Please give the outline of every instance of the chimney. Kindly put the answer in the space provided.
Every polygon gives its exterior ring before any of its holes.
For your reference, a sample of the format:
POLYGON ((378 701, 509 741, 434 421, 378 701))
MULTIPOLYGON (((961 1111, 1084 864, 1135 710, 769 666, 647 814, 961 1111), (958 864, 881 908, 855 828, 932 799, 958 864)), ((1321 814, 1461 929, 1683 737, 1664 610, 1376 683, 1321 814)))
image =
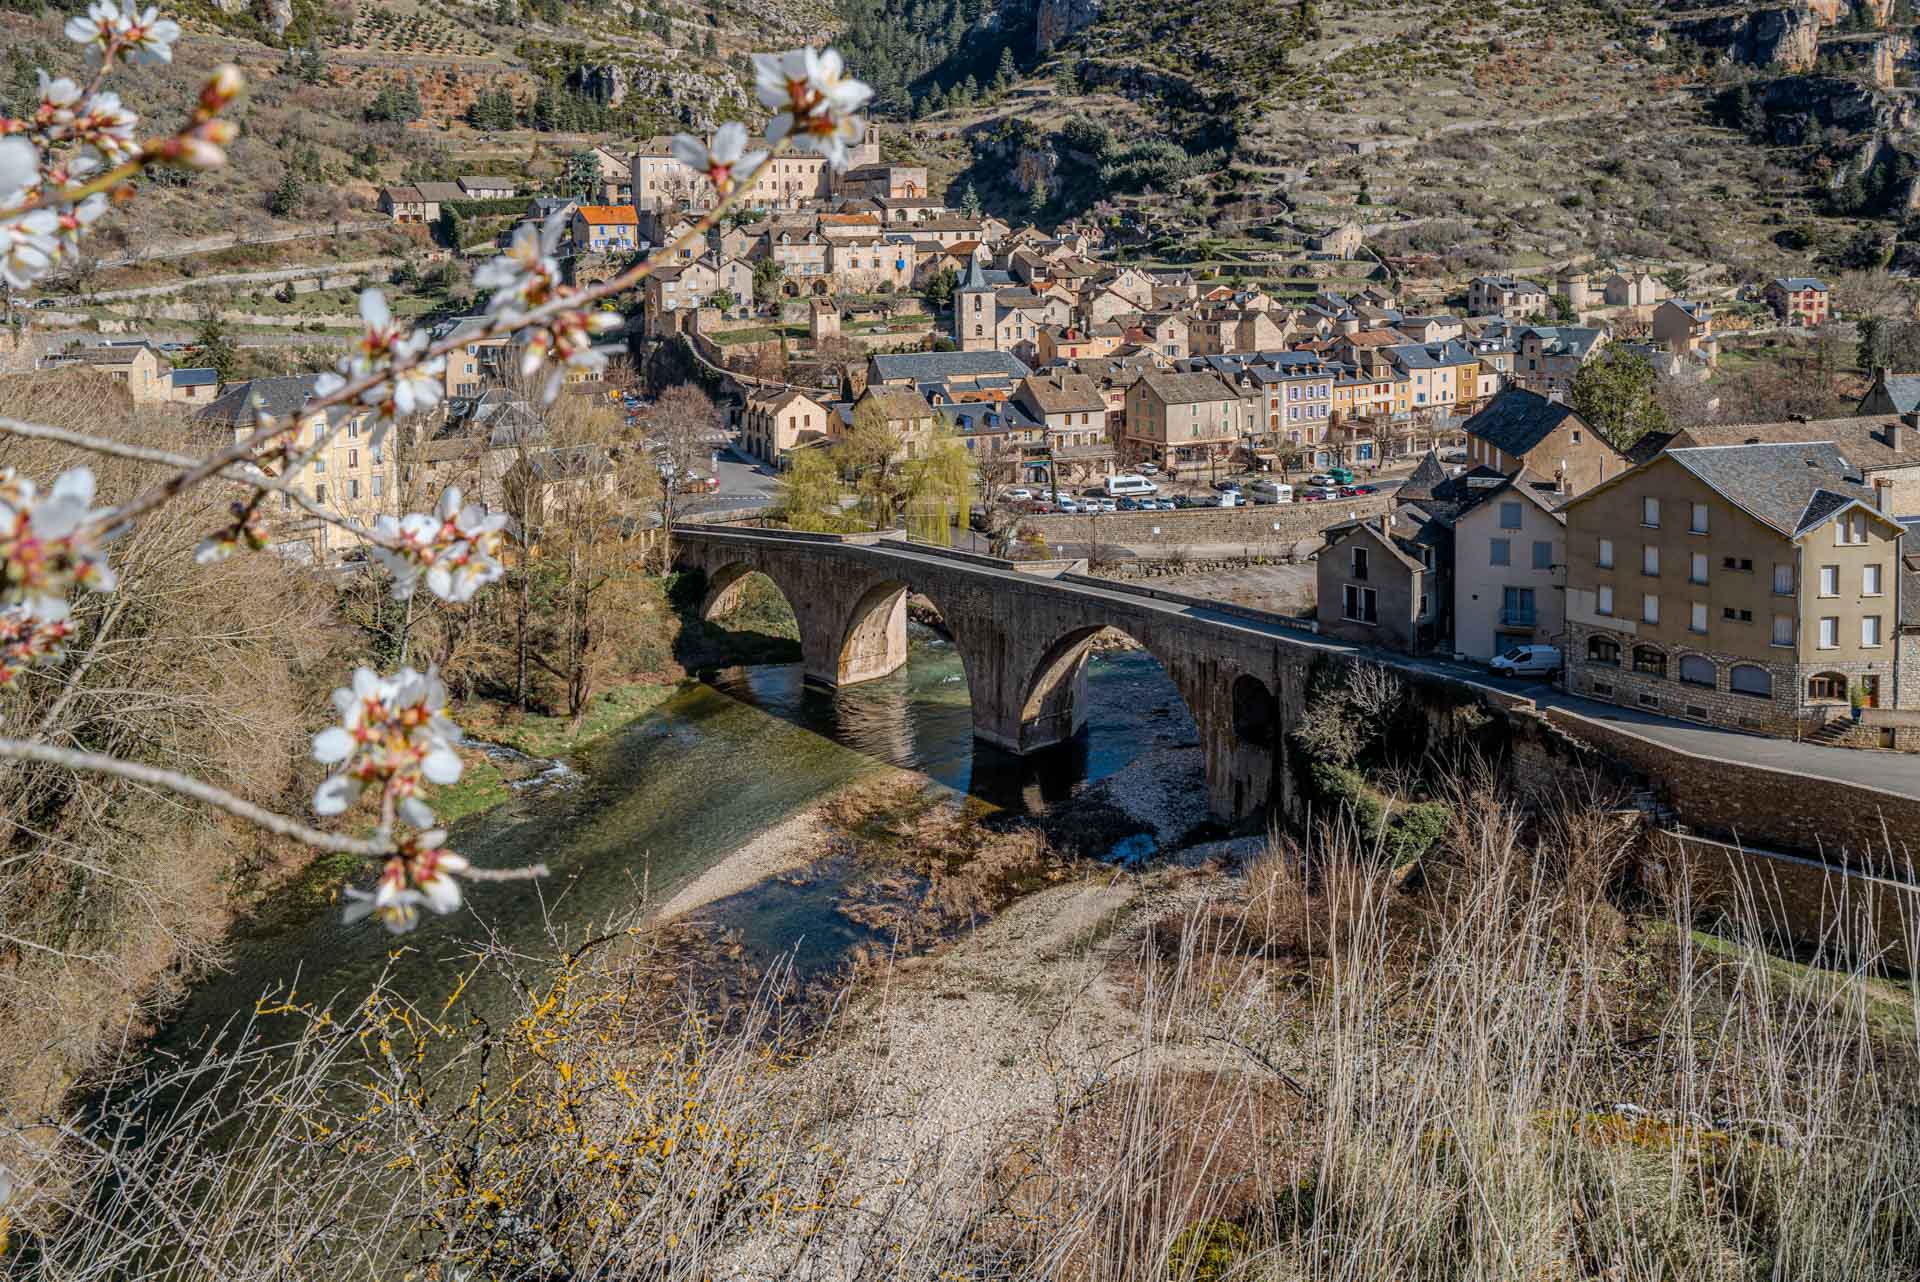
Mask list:
POLYGON ((1901 453, 1906 447, 1906 430, 1910 425, 1908 419, 1920 418, 1920 414, 1909 414, 1890 422, 1885 429, 1886 442, 1890 450, 1895 453, 1901 453))
POLYGON ((1880 366, 1875 369, 1875 384, 1883 389, 1891 379, 1893 372, 1892 368, 1888 366, 1880 366))

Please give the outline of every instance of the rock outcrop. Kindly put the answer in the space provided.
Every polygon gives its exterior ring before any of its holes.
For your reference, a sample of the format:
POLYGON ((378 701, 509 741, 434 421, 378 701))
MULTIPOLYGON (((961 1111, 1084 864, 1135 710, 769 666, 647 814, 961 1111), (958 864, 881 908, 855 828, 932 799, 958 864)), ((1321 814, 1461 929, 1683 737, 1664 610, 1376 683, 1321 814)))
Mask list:
POLYGON ((1039 56, 1048 53, 1056 44, 1090 25, 1099 14, 1099 0, 1039 0, 1035 15, 1035 51, 1039 56))
POLYGON ((1814 66, 1818 58, 1819 39, 1823 24, 1820 15, 1806 6, 1759 9, 1745 14, 1727 14, 1704 18, 1678 20, 1668 28, 1671 35, 1706 48, 1721 49, 1742 63, 1784 72, 1806 71, 1814 66))

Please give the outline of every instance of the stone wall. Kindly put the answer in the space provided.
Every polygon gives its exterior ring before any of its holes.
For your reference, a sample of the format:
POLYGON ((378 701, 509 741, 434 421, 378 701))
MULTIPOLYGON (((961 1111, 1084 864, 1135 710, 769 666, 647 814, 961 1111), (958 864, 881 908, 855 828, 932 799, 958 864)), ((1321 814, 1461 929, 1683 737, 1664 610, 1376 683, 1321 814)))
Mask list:
POLYGON ((1769 932, 1803 943, 1823 943, 1844 953, 1860 945, 1903 973, 1915 962, 1906 943, 1920 917, 1920 889, 1893 881, 1846 872, 1812 860, 1696 837, 1662 833, 1651 837, 1655 850, 1684 881, 1694 908, 1723 908, 1739 917, 1750 916, 1769 932))
POLYGON ((1294 543, 1313 537, 1328 526, 1353 517, 1370 517, 1389 511, 1391 500, 1378 495, 1343 501, 1146 512, 1121 512, 1092 515, 1055 514, 1022 518, 1022 528, 1038 529, 1050 544, 1115 544, 1137 549, 1216 545, 1269 546, 1294 543))
POLYGON ((1862 871, 1885 871, 1889 865, 1889 839, 1895 860, 1920 863, 1920 799, 1864 786, 1827 780, 1811 781, 1802 776, 1752 763, 1683 752, 1608 724, 1555 707, 1542 711, 1552 726, 1643 775, 1676 813, 1681 823, 1711 836, 1800 852, 1862 871))

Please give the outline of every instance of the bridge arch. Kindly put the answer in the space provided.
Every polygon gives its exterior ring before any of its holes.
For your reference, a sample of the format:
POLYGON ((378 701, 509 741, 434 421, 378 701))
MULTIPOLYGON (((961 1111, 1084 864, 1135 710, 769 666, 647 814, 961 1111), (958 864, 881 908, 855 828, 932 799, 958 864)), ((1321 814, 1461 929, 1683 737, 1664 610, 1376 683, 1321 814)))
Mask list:
POLYGON ((1096 637, 1110 625, 1134 641, 1161 666, 1178 691, 1189 715, 1198 723, 1201 713, 1174 664, 1167 662, 1148 641, 1119 625, 1097 624, 1072 629, 1055 639, 1030 666, 1019 689, 1017 751, 1028 752, 1072 739, 1084 729, 1087 719, 1086 670, 1096 637))

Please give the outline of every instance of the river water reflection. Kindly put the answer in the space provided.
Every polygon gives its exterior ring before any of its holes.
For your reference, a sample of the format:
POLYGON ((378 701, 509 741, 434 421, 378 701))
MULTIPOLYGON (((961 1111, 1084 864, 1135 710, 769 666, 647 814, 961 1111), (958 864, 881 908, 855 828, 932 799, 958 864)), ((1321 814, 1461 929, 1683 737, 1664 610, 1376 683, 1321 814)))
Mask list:
MULTIPOLYGON (((733 668, 681 690, 652 713, 589 751, 565 785, 530 793, 455 827, 453 844, 483 867, 545 861, 554 875, 542 883, 473 884, 462 913, 428 920, 413 934, 395 942, 366 923, 344 928, 332 911, 299 925, 237 940, 230 969, 199 984, 158 1045, 176 1050, 252 1008, 263 991, 295 986, 304 1000, 358 1001, 384 969, 400 993, 431 1003, 450 990, 462 959, 489 942, 534 956, 549 952, 555 931, 575 940, 632 911, 646 896, 661 900, 754 836, 882 763, 923 771, 940 783, 1001 807, 1031 809, 1065 797, 1078 785, 1116 772, 1158 736, 1192 734, 1190 720, 1171 682, 1152 658, 1137 652, 1095 656, 1089 665, 1089 729, 1078 741, 1037 758, 1019 759, 974 740, 960 659, 946 642, 916 627, 906 668, 888 678, 834 693, 804 686, 797 665, 733 668)), ((806 939, 801 965, 827 961, 848 939, 818 912, 819 897, 796 891, 763 894, 729 923, 756 955, 806 939)), ((511 997, 478 978, 463 997, 486 1015, 505 1008, 511 997)))

